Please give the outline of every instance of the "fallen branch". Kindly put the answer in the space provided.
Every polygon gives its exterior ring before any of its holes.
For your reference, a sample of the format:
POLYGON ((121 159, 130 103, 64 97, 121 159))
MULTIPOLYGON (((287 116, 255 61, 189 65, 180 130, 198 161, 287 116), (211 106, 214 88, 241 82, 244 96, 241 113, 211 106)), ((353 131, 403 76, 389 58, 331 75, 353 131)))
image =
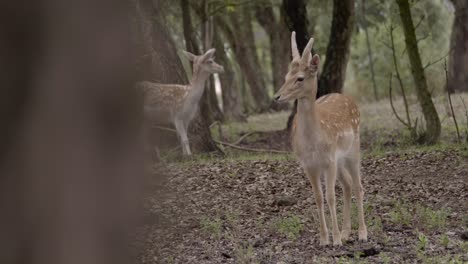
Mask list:
POLYGON ((281 154, 288 154, 291 152, 276 150, 269 149, 271 150, 263 149, 259 149, 253 148, 243 147, 229 143, 220 141, 218 140, 214 140, 216 143, 233 148, 245 151, 256 152, 272 153, 281 154))
POLYGON ((249 132, 240 137, 238 140, 231 144, 237 145, 241 143, 244 139, 251 135, 258 133, 260 133, 260 131, 252 131, 254 132, 249 132))
POLYGON ((166 131, 177 133, 178 132, 174 129, 166 127, 155 125, 154 125, 151 127, 166 131))

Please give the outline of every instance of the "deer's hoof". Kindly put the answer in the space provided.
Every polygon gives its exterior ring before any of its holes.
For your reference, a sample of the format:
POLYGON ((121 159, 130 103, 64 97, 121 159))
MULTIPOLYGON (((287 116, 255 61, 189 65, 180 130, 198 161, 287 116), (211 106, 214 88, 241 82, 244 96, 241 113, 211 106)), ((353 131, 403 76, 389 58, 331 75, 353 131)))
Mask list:
POLYGON ((341 233, 341 239, 345 241, 348 241, 350 239, 351 231, 349 230, 343 229, 341 233))
POLYGON ((368 238, 367 240, 368 233, 367 235, 367 229, 361 229, 363 230, 359 230, 359 241, 363 242, 367 242, 368 238))

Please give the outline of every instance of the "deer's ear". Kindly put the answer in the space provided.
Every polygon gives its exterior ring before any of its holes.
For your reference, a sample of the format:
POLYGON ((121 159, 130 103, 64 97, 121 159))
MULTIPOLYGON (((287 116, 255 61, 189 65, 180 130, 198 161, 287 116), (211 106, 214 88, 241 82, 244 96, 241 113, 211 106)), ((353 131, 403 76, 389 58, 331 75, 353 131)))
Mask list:
POLYGON ((313 54, 312 60, 311 58, 310 64, 313 68, 314 67, 318 68, 320 63, 320 59, 319 55, 315 54, 314 56, 313 54))
POLYGON ((196 55, 193 54, 187 51, 183 51, 183 53, 188 59, 189 60, 193 62, 194 60, 195 62, 196 55))
POLYGON ((213 47, 212 49, 210 49, 206 52, 204 56, 205 56, 205 58, 211 57, 209 58, 213 57, 216 51, 215 47, 214 49, 213 47))

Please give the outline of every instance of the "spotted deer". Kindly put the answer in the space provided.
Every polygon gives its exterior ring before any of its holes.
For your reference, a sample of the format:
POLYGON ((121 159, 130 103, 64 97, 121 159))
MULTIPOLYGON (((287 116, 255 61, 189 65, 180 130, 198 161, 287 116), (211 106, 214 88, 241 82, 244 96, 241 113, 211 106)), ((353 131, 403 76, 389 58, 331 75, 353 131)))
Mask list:
POLYGON ((145 81, 137 85, 143 90, 144 96, 145 114, 152 120, 157 120, 164 123, 169 122, 173 123, 179 137, 184 155, 191 155, 189 140, 187 134, 188 126, 195 116, 198 109, 198 104, 203 94, 206 82, 211 74, 224 72, 224 68, 215 62, 215 49, 210 49, 205 54, 198 56, 184 50, 185 55, 193 64, 193 75, 188 85, 166 84, 162 84, 145 81))
POLYGON ((320 223, 320 245, 329 245, 328 230, 324 210, 324 202, 320 177, 325 176, 326 196, 331 216, 333 245, 342 245, 342 239, 348 241, 351 231, 350 211, 352 190, 353 188, 357 199, 359 224, 359 241, 367 241, 367 230, 364 218, 363 205, 363 199, 364 191, 361 183, 360 164, 360 141, 359 132, 360 114, 357 106, 350 97, 336 93, 327 95, 316 100, 317 88, 317 76, 320 60, 318 55, 312 56, 311 51, 314 39, 310 39, 301 57, 298 50, 295 35, 293 31, 291 41, 293 59, 283 85, 274 97, 279 103, 297 99, 297 113, 294 118, 292 130, 292 144, 294 152, 311 183, 318 208, 320 223), (335 195, 335 186, 337 178, 343 190, 344 201, 342 233, 340 232, 337 221, 335 195))

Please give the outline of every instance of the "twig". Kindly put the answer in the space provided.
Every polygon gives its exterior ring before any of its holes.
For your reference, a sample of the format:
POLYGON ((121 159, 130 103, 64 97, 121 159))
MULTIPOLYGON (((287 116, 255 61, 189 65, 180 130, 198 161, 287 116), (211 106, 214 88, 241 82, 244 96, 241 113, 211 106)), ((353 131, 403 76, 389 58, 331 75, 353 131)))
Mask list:
POLYGON ((453 107, 453 106, 449 89, 448 88, 448 73, 446 59, 444 62, 444 68, 446 80, 446 88, 448 96, 449 103, 452 115, 456 129, 457 135, 457 140, 459 144, 461 141, 461 139, 458 124, 453 107))
POLYGON ((412 128, 411 119, 409 112, 409 108, 404 87, 404 85, 399 71, 398 64, 395 47, 393 31, 394 29, 393 25, 390 26, 390 31, 391 47, 393 60, 396 74, 396 77, 399 82, 400 87, 404 103, 406 114, 407 123, 407 127, 411 129, 412 128))
POLYGON ((260 132, 257 131, 253 131, 255 132, 249 132, 240 137, 238 140, 231 144, 237 145, 241 143, 244 139, 253 134, 258 133, 260 132))
POLYGON ((288 154, 291 152, 277 150, 269 149, 271 150, 264 149, 260 149, 244 147, 238 146, 230 143, 224 142, 218 140, 214 140, 216 143, 233 148, 246 151, 257 152, 271 153, 284 154, 288 154))
POLYGON ((174 129, 166 127, 155 125, 154 125, 151 127, 166 131, 177 133, 178 132, 174 129))
POLYGON ((447 54, 440 58, 434 61, 430 62, 427 63, 423 68, 424 70, 433 65, 447 58, 449 54, 449 52, 447 52, 447 54))
POLYGON ((395 108, 393 103, 392 92, 392 82, 393 76, 391 73, 389 81, 389 94, 390 104, 393 112, 397 119, 404 125, 410 129, 411 129, 411 125, 404 121, 398 114, 395 108))

